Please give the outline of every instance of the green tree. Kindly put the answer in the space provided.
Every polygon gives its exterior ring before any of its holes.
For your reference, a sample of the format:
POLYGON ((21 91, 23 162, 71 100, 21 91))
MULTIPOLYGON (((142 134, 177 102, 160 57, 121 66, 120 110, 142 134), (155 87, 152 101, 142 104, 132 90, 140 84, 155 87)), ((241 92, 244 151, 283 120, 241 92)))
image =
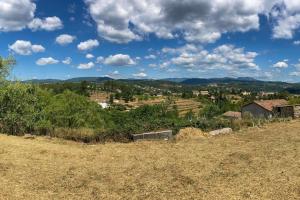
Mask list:
POLYGON ((87 128, 103 129, 105 123, 102 114, 101 108, 94 102, 89 101, 86 97, 76 94, 70 91, 66 91, 61 94, 56 95, 52 97, 49 104, 45 108, 45 113, 47 118, 51 123, 57 127, 74 128, 86 127, 87 128))
POLYGON ((37 123, 44 119, 43 114, 43 107, 48 103, 47 101, 49 98, 47 92, 43 91, 37 87, 29 84, 13 83, 15 84, 9 84, 0 88, 0 119, 1 127, 3 132, 15 135, 20 134, 28 133, 34 131, 37 123))
POLYGON ((2 58, 0 55, 0 81, 4 81, 6 77, 10 74, 12 68, 16 63, 15 59, 11 56, 10 56, 7 58, 2 58))

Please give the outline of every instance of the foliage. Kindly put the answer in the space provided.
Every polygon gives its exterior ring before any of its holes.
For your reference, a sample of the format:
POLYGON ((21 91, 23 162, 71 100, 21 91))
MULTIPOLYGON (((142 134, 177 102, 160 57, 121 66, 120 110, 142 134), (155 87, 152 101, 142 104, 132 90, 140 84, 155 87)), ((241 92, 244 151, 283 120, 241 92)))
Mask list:
POLYGON ((87 128, 100 128, 98 129, 104 128, 104 121, 102 115, 102 111, 100 107, 95 103, 90 101, 85 97, 74 93, 70 91, 66 91, 61 94, 54 95, 50 100, 49 104, 45 106, 44 111, 46 117, 51 123, 53 125, 57 127, 74 128, 86 127, 87 128))
POLYGON ((85 81, 81 81, 83 82, 77 83, 66 82, 60 83, 44 84, 40 84, 40 87, 44 89, 50 90, 55 94, 60 94, 68 90, 84 96, 89 96, 90 92, 95 86, 92 84, 85 81), (90 87, 90 91, 89 89, 90 87))
POLYGON ((12 68, 16 63, 15 59, 12 57, 11 56, 5 59, 0 56, 0 80, 1 82, 5 80, 5 79, 9 74, 12 68))
POLYGON ((299 105, 300 103, 300 97, 296 96, 298 97, 293 97, 289 98, 289 104, 294 105, 299 105))
POLYGON ((11 134, 22 134, 26 132, 34 131, 35 126, 39 121, 44 120, 42 112, 43 108, 48 102, 48 93, 39 89, 38 87, 30 85, 18 83, 13 84, 9 84, 1 87, 0 92, 0 117, 1 127, 2 131, 11 134))

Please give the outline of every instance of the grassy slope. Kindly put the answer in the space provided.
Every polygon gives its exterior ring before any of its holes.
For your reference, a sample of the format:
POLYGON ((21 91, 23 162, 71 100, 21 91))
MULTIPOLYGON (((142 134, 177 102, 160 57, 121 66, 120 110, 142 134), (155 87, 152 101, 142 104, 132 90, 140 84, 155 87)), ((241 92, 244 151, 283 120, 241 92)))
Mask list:
POLYGON ((250 129, 236 134, 212 138, 181 142, 147 142, 124 144, 86 145, 59 140, 50 140, 43 138, 31 140, 15 137, 0 136, 0 199, 300 199, 300 121, 294 121, 289 123, 273 124, 261 129, 250 129))

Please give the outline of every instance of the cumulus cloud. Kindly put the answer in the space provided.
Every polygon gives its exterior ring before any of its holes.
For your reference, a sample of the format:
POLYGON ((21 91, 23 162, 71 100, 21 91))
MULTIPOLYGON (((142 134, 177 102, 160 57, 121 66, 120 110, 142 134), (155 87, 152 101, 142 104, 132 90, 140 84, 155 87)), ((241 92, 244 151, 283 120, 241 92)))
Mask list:
POLYGON ((259 55, 255 52, 245 52, 244 48, 237 48, 232 45, 222 45, 217 47, 210 52, 204 49, 200 46, 190 45, 192 44, 188 44, 178 48, 163 48, 162 52, 171 56, 170 61, 163 62, 160 66, 162 68, 166 68, 172 65, 183 67, 190 69, 199 69, 203 70, 212 69, 238 70, 240 69, 251 70, 259 70, 259 66, 255 62, 255 58, 259 55))
POLYGON ((281 61, 276 63, 272 66, 275 68, 282 69, 283 68, 287 68, 288 67, 288 63, 285 61, 281 61))
POLYGON ((62 62, 63 64, 70 65, 72 62, 72 58, 70 57, 66 57, 62 62))
POLYGON ((89 7, 89 11, 93 19, 97 24, 99 34, 107 40, 119 43, 126 43, 136 40, 141 40, 145 34, 153 33, 160 38, 174 38, 178 37, 178 32, 180 32, 184 39, 190 42, 201 42, 206 43, 213 42, 220 38, 223 33, 234 32, 245 32, 251 30, 255 30, 259 29, 259 14, 263 14, 267 15, 276 4, 282 1, 288 3, 293 2, 298 5, 295 0, 200 0, 185 0, 181 1, 175 0, 126 0, 122 1, 114 0, 109 1, 105 0, 84 0, 89 7))
POLYGON ((18 40, 14 43, 15 44, 9 45, 9 50, 10 50, 20 55, 31 55, 33 53, 37 53, 46 51, 45 50, 45 48, 41 45, 32 44, 30 41, 18 40))
POLYGON ((56 43, 60 44, 61 45, 65 45, 70 44, 77 38, 74 36, 66 34, 61 34, 63 35, 59 35, 56 39, 56 43))
POLYGON ((18 31, 24 29, 27 25, 29 23, 33 20, 35 11, 36 9, 36 4, 31 0, 4 0, 0 1, 0 31, 18 31))
POLYGON ((115 54, 117 55, 112 55, 106 58, 103 63, 106 65, 115 66, 124 66, 135 65, 136 63, 129 55, 119 54, 115 54))
POLYGON ((59 17, 54 16, 52 17, 47 17, 43 19, 37 18, 33 19, 28 25, 29 28, 34 31, 41 30, 52 31, 56 30, 61 29, 63 28, 63 24, 59 17))
POLYGON ((147 74, 143 72, 139 72, 141 73, 132 74, 133 76, 134 77, 139 78, 143 78, 147 77, 147 74))
POLYGON ((87 63, 79 64, 80 65, 76 68, 81 69, 90 69, 94 67, 96 65, 92 62, 87 63))
POLYGON ((273 7, 270 13, 270 16, 272 20, 273 20, 275 25, 273 29, 273 38, 277 39, 281 38, 282 39, 292 39, 294 35, 296 30, 300 27, 300 1, 294 0, 284 0, 280 1, 277 1, 275 5, 273 7))
POLYGON ((95 58, 94 57, 94 55, 92 54, 86 54, 86 58, 89 59, 95 58))
POLYGON ((93 40, 91 39, 86 41, 79 43, 81 44, 78 44, 77 48, 81 51, 86 51, 91 50, 99 46, 99 44, 98 40, 93 40))
POLYGON ((41 66, 55 64, 59 63, 59 61, 51 57, 47 57, 49 58, 41 58, 36 61, 36 64, 41 66))

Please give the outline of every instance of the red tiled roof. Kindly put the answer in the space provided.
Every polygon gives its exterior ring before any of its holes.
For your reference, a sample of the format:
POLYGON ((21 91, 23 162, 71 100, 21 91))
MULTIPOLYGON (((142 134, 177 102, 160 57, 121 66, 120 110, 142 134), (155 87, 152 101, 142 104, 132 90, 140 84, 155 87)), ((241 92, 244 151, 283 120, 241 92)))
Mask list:
POLYGON ((277 106, 279 106, 288 105, 288 101, 287 101, 283 99, 278 99, 274 100, 270 100, 254 101, 254 103, 255 103, 262 107, 266 109, 266 110, 273 111, 273 108, 277 106))

